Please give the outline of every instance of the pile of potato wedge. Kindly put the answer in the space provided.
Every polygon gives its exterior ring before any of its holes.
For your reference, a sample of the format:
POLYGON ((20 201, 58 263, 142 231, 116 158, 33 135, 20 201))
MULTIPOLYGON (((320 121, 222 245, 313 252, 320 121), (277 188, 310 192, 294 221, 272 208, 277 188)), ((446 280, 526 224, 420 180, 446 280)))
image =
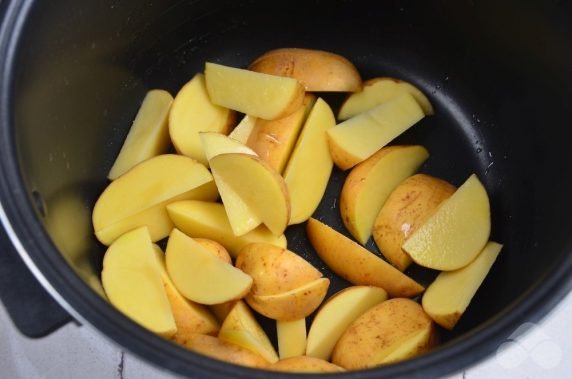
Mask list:
POLYGON ((430 155, 421 145, 388 145, 398 136, 435 111, 426 96, 412 84, 385 76, 363 82, 356 67, 344 57, 324 51, 288 48, 269 51, 253 61, 247 69, 206 62, 204 73, 198 73, 173 97, 164 90, 150 90, 145 97, 122 148, 109 174, 110 182, 95 204, 92 217, 95 236, 107 248, 103 262, 102 281, 106 296, 116 308, 142 326, 193 351, 234 364, 279 371, 302 372, 333 372, 361 369, 400 361, 424 354, 439 343, 439 328, 453 329, 489 271, 503 245, 489 240, 491 220, 488 194, 476 175, 467 172, 467 179, 458 188, 441 179, 417 172, 430 155), (315 252, 331 272, 352 284, 327 299, 330 278, 294 251, 288 250, 284 232, 290 225, 306 223, 306 234, 315 252), (335 167, 348 173, 339 197, 340 216, 352 239, 320 221, 316 211, 335 167), (412 263, 442 272, 427 288, 404 273, 412 263), (319 94, 325 92, 348 92, 347 97, 336 114, 319 94), (257 320, 262 316, 276 321, 276 347, 257 320), (383 257, 363 247, 372 236, 383 257))

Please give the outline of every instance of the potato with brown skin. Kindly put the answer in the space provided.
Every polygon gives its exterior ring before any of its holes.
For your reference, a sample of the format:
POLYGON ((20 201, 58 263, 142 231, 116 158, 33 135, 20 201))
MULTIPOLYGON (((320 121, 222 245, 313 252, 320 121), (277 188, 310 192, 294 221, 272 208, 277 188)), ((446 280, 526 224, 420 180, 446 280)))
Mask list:
POLYGON ((339 372, 346 371, 343 368, 321 359, 307 356, 297 356, 283 359, 273 364, 268 368, 269 370, 278 371, 302 373, 316 373, 339 372))
POLYGON ((234 344, 222 341, 215 337, 206 335, 194 334, 186 342, 184 346, 193 351, 207 356, 216 359, 230 363, 256 368, 266 368, 271 364, 260 356, 248 350, 234 344))
POLYGON ((411 258, 401 247, 407 238, 411 234, 430 217, 441 203, 455 192, 456 188, 452 185, 445 181, 425 174, 417 174, 408 178, 399 185, 390 195, 376 218, 373 230, 373 237, 378 247, 387 260, 402 272, 413 262, 411 258))
POLYGON ((299 48, 282 48, 269 51, 254 60, 249 67, 250 70, 262 73, 295 78, 305 87, 306 91, 353 92, 360 90, 362 85, 362 81, 359 73, 353 64, 345 58, 339 55, 325 51, 299 48))
POLYGON ((437 341, 436 329, 430 317, 425 313, 420 305, 410 299, 400 298, 394 298, 386 301, 372 308, 352 323, 336 344, 332 357, 332 363, 350 370, 367 368, 411 358, 424 353, 436 345, 437 341))
POLYGON ((203 238, 195 238, 194 240, 216 256, 222 260, 227 263, 232 264, 232 260, 230 255, 226 249, 218 242, 211 239, 203 238))

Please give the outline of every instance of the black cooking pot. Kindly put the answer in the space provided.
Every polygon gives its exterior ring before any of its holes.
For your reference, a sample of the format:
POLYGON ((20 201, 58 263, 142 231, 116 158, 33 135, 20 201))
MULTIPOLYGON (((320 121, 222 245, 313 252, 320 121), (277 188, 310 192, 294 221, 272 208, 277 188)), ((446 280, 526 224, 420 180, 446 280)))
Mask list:
MULTIPOLYGON (((90 213, 146 90, 160 87, 174 93, 209 61, 242 67, 267 50, 280 47, 309 47, 336 52, 352 60, 365 78, 391 76, 410 81, 422 89, 434 104, 436 115, 425 119, 394 143, 420 143, 433 154, 422 170, 458 185, 476 171, 492 198, 493 238, 506 246, 454 333, 443 333, 444 344, 433 352, 409 361, 339 377, 424 376, 442 375, 471 365, 494 351, 520 324, 543 317, 572 287, 572 239, 567 214, 572 214, 572 188, 570 142, 572 138, 572 1, 320 1, 155 1, 67 0, 49 1, 3 0, 0 42, 0 202, 0 216, 7 236, 2 236, 0 288, 4 303, 25 335, 41 336, 71 319, 93 326, 109 338, 155 364, 188 376, 264 378, 268 373, 214 361, 195 354, 151 334, 122 315, 100 296, 99 275, 104 248, 92 235, 90 213), (20 258, 65 311, 48 299, 23 266, 20 258)), ((343 229, 336 210, 330 210, 345 174, 336 170, 318 214, 337 229, 343 229)), ((304 237, 303 226, 289 230, 290 248, 316 263, 320 263, 304 237)), ((436 273, 414 267, 407 272, 427 285, 436 273)), ((346 284, 326 270, 333 282, 331 293, 346 284)), ((270 335, 275 335, 270 322, 262 320, 270 335)), ((325 95, 334 104, 340 96, 325 95)))

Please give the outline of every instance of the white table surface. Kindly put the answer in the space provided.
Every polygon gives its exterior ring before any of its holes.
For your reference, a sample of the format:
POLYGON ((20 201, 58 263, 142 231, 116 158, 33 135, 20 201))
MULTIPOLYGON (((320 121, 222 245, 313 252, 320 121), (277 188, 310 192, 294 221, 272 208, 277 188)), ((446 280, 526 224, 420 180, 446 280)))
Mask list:
MULTIPOLYGON (((24 337, 15 329, 4 308, 0 302, 0 379, 28 379, 43 378, 72 379, 104 379, 111 378, 134 379, 166 379, 175 378, 171 374, 150 366, 136 357, 124 352, 91 329, 69 324, 43 339, 33 340, 24 337)), ((503 349, 492 356, 487 360, 462 372, 454 374, 450 378, 461 379, 472 378, 572 378, 572 329, 569 324, 572 319, 572 292, 559 306, 538 325, 529 324, 522 326, 533 328, 523 336, 502 344, 503 349)))

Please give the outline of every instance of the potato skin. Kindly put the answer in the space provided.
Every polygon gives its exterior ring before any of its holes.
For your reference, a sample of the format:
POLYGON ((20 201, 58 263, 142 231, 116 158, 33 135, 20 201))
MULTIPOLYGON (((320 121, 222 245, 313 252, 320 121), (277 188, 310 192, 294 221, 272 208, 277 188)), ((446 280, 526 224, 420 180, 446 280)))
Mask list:
POLYGON ((342 372, 346 370, 343 368, 321 359, 308 356, 297 356, 283 359, 273 364, 268 368, 269 370, 278 371, 304 373, 314 373, 337 372, 342 372))
POLYGON ((196 243, 197 242, 222 260, 227 263, 232 264, 232 260, 227 250, 218 242, 211 239, 203 238, 195 238, 196 243))
POLYGON ((402 272, 413 262, 411 258, 401 247, 409 235, 419 228, 434 212, 442 202, 450 197, 457 190, 454 186, 443 180, 424 174, 416 174, 403 181, 390 195, 377 216, 374 226, 373 233, 374 241, 386 259, 402 272))
POLYGON ((266 368, 271 364, 260 356, 234 344, 229 343, 222 341, 215 337, 207 335, 195 334, 190 337, 184 344, 185 347, 195 352, 208 356, 208 357, 239 365, 257 368, 266 368))

